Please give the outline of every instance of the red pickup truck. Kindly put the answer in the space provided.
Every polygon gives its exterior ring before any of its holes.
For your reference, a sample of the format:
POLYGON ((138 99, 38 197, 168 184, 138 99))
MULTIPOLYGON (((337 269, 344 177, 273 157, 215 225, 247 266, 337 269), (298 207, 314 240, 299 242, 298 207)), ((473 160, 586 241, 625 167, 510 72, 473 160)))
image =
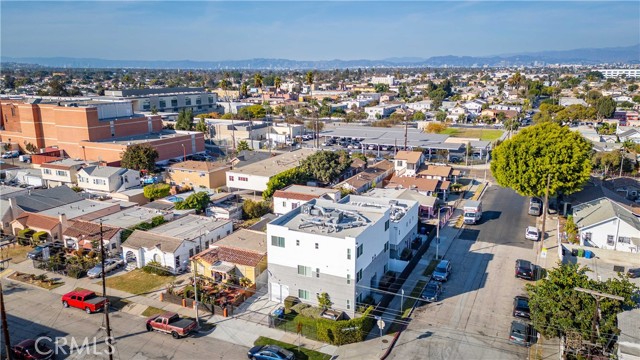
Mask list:
POLYGON ((62 303, 65 308, 70 307, 74 307, 79 308, 85 310, 89 314, 103 310, 105 304, 108 300, 104 297, 98 297, 93 291, 85 290, 81 290, 77 291, 73 291, 63 295, 62 298, 62 303))
POLYGON ((181 319, 177 313, 168 312, 163 314, 154 316, 148 319, 146 323, 146 327, 147 331, 157 331, 169 333, 176 339, 187 336, 191 332, 196 329, 197 325, 196 320, 185 319, 181 319))

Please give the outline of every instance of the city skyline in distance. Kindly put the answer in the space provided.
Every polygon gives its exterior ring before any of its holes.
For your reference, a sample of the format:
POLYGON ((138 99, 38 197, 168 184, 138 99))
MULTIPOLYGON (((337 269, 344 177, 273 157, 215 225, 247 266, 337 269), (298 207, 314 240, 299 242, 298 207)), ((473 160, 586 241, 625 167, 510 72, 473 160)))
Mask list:
POLYGON ((443 56, 463 56, 482 57, 576 49, 623 47, 638 44, 640 3, 580 1, 564 2, 417 1, 413 2, 212 2, 48 2, 16 1, 1 3, 2 57, 58 57, 145 61, 165 60, 220 61, 250 59, 291 59, 298 61, 358 60, 363 59, 377 60, 394 59, 401 62, 443 56))

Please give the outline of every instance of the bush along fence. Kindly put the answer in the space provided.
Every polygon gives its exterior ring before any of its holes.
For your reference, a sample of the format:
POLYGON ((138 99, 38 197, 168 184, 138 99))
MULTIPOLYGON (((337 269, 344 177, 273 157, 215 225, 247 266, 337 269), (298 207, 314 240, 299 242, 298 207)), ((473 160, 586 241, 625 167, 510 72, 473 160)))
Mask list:
MULTIPOLYGON (((220 305, 214 304, 207 304, 200 302, 198 304, 199 311, 200 310, 207 312, 213 315, 217 314, 224 316, 232 316, 235 308, 233 304, 220 305)), ((184 307, 193 309, 194 307, 195 300, 190 298, 185 298, 166 292, 160 293, 160 299, 161 301, 170 303, 184 307)))
POLYGON ((338 346, 364 341, 375 324, 375 320, 372 314, 374 308, 370 305, 359 317, 347 320, 332 320, 324 318, 312 318, 300 315, 293 317, 287 317, 281 318, 275 315, 270 315, 270 326, 280 329, 286 332, 298 333, 307 338, 338 346))

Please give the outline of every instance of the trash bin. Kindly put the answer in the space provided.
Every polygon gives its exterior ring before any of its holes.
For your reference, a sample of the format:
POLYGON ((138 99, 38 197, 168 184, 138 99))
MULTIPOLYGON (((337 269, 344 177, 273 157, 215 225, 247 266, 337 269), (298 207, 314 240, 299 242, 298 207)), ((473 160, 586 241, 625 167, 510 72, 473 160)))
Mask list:
POLYGON ((594 257, 594 253, 593 252, 589 250, 585 250, 585 258, 590 259, 594 257))
POLYGON ((578 257, 584 257, 584 249, 578 249, 578 257))
POLYGON ((578 255, 578 249, 572 249, 571 254, 572 256, 577 257, 578 255))

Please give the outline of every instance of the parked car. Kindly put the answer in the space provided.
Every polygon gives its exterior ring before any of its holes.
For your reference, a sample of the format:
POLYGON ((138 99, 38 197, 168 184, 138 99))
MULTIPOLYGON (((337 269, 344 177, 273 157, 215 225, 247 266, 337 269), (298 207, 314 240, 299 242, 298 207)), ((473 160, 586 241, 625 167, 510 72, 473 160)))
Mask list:
POLYGON ((627 272, 627 276, 630 278, 636 278, 640 277, 640 268, 629 268, 627 272))
POLYGON ((248 351, 248 358, 254 360, 294 360, 295 358, 294 353, 288 350, 284 349, 279 346, 275 345, 263 345, 259 346, 255 346, 248 351))
POLYGON ((170 334, 176 339, 187 336, 196 329, 197 325, 196 320, 186 319, 181 319, 177 313, 166 312, 166 313, 150 317, 146 323, 146 327, 147 331, 158 331, 170 334))
POLYGON ((538 230, 535 226, 528 226, 525 231, 525 238, 529 240, 536 241, 538 241, 540 237, 540 234, 538 230))
POLYGON ((15 150, 9 150, 11 151, 6 151, 6 152, 2 154, 2 158, 15 158, 19 157, 20 153, 19 151, 15 150))
POLYGON ((441 260, 435 269, 432 275, 432 279, 439 281, 444 282, 448 281, 448 278, 451 272, 451 264, 449 260, 441 260))
POLYGON ((67 293, 62 296, 62 303, 64 308, 73 307, 82 309, 89 314, 97 312, 103 310, 105 304, 108 300, 104 297, 98 297, 93 291, 85 290, 81 290, 77 291, 74 291, 67 293))
POLYGON ((534 280, 534 266, 531 262, 526 260, 518 259, 515 265, 515 277, 527 280, 534 280))
POLYGON ((529 298, 528 298, 524 296, 516 296, 514 299, 513 317, 519 317, 527 319, 530 319, 530 317, 529 298))
POLYGON ((41 341, 36 342, 36 340, 32 339, 26 339, 11 347, 11 353, 13 359, 36 360, 40 360, 53 359, 54 351, 48 346, 41 341))
POLYGON ((422 299, 427 302, 437 302, 442 294, 442 285, 440 282, 432 280, 425 287, 421 295, 422 299))
POLYGON ((28 258, 33 260, 41 258, 43 254, 45 248, 48 248, 51 255, 55 254, 63 250, 63 244, 59 242, 48 242, 41 244, 37 245, 33 250, 27 253, 28 258))
POLYGON ((513 321, 511 326, 510 333, 509 341, 515 344, 523 346, 529 346, 531 343, 531 339, 533 334, 533 330, 532 326, 526 323, 518 321, 513 321))
POLYGON ((537 203, 530 203, 529 207, 528 214, 534 216, 540 216, 541 214, 541 205, 537 203))
MULTIPOLYGON (((108 273, 114 270, 119 268, 124 265, 124 259, 112 258, 110 259, 105 259, 105 269, 104 273, 108 273)), ((103 273, 102 264, 98 262, 98 264, 87 272, 87 276, 90 278, 96 278, 101 277, 103 273)))

